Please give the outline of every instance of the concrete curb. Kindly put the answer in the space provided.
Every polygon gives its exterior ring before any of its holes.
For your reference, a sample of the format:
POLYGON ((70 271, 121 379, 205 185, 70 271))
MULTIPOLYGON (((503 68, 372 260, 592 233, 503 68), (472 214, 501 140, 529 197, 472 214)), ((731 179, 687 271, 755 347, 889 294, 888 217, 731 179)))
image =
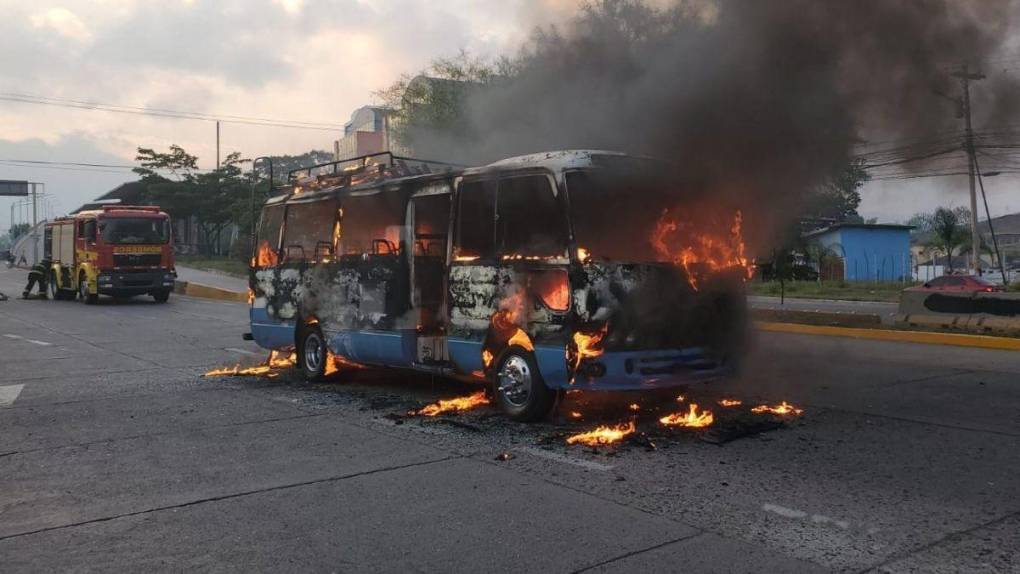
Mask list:
POLYGON ((1009 350, 1020 351, 1020 338, 1013 338, 978 335, 916 331, 905 331, 881 329, 851 328, 790 323, 756 322, 755 325, 760 331, 844 337, 863 339, 930 344, 1001 350, 1009 350))
POLYGON ((877 327, 882 324, 881 316, 875 314, 855 313, 846 313, 784 309, 758 308, 752 308, 751 313, 752 318, 757 322, 770 323, 789 323, 843 327, 858 327, 862 328, 877 327))
POLYGON ((238 302, 248 302, 248 294, 243 292, 236 292, 224 289, 183 281, 175 280, 174 292, 178 294, 202 298, 225 301, 238 302))

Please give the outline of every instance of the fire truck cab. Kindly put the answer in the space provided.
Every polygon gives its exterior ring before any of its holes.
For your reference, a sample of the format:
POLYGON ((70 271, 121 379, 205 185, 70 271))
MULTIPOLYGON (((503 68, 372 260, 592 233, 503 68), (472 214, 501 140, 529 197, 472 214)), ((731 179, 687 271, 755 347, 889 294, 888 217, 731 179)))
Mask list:
POLYGON ((97 302, 99 294, 121 298, 149 294, 159 303, 167 302, 174 286, 175 272, 169 215, 154 206, 128 206, 116 205, 97 210, 83 211, 68 217, 58 218, 45 226, 45 254, 52 262, 49 284, 51 298, 59 300, 71 300, 78 298, 89 305, 97 302))

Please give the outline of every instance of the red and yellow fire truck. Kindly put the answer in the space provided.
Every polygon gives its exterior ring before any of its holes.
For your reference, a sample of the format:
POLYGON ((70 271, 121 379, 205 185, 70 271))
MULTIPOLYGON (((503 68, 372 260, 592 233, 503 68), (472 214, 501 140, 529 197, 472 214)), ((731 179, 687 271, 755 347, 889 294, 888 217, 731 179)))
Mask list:
POLYGON ((53 262, 48 285, 52 298, 70 300, 77 297, 85 303, 94 304, 102 293, 116 298, 147 294, 159 302, 167 302, 173 289, 175 274, 170 217, 158 207, 116 205, 97 210, 82 211, 71 216, 59 218, 45 226, 45 254, 53 262))

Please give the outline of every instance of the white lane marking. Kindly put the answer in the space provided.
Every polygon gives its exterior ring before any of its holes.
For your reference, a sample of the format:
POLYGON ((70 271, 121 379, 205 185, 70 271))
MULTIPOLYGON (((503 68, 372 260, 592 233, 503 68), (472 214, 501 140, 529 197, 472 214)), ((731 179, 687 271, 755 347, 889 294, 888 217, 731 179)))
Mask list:
POLYGON ((21 340, 38 345, 45 346, 52 346, 52 343, 31 339, 27 339, 21 336, 13 334, 4 334, 4 337, 17 340, 21 340))
POLYGON ((237 348, 224 348, 224 350, 236 353, 248 355, 255 355, 260 354, 255 352, 237 348))
POLYGON ((16 385, 0 386, 0 408, 4 407, 8 407, 12 405, 18 397, 24 386, 23 384, 18 384, 16 385))
POLYGON ((842 529, 848 529, 850 526, 849 522, 832 518, 827 516, 816 514, 810 514, 806 512, 777 505, 765 503, 762 507, 763 510, 774 513, 787 518, 794 519, 807 519, 816 524, 832 524, 842 529))
POLYGON ((613 470, 614 466, 572 457, 555 452, 533 447, 518 447, 517 450, 539 457, 592 470, 605 471, 613 470))

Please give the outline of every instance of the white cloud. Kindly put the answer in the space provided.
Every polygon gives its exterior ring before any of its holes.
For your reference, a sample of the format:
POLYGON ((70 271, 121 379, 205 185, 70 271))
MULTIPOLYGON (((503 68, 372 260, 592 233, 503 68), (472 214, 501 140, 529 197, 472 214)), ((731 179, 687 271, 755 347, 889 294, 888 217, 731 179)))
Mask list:
POLYGON ((31 18, 33 27, 42 31, 52 31, 72 40, 83 43, 91 40, 92 34, 85 24, 80 20, 76 14, 65 8, 59 7, 54 7, 35 14, 31 18))
POLYGON ((303 7, 304 1, 302 0, 274 0, 274 3, 278 4, 287 12, 291 14, 296 14, 300 13, 303 7))

